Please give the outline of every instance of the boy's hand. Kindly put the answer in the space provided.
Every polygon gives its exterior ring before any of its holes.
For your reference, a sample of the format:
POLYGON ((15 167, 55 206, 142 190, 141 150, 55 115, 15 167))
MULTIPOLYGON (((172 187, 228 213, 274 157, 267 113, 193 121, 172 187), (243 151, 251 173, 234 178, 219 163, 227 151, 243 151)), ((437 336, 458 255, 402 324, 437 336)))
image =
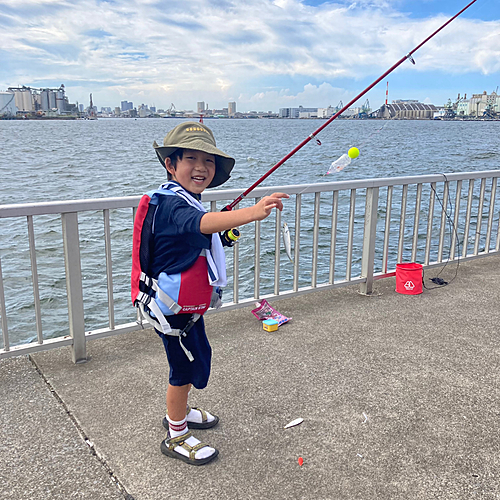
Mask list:
POLYGON ((253 206, 243 208, 231 211, 217 212, 208 212, 203 215, 200 221, 200 231, 204 234, 211 234, 233 228, 255 221, 266 219, 274 208, 282 210, 283 208, 282 198, 289 198, 289 195, 284 193, 275 193, 265 197, 253 206))
POLYGON ((273 193, 272 195, 264 197, 253 207, 255 211, 255 215, 254 220, 262 220, 269 216, 273 208, 277 208, 282 212, 283 208, 282 198, 289 198, 289 195, 285 193, 273 193))

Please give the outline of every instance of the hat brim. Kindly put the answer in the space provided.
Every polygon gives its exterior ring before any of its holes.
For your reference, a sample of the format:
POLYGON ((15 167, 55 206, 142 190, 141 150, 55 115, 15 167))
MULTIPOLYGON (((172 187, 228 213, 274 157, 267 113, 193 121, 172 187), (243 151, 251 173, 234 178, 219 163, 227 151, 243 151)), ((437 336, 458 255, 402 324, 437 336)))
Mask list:
MULTIPOLYGON (((208 188, 216 187, 223 184, 230 178, 230 174, 234 166, 235 162, 234 158, 230 157, 220 150, 204 141, 200 140, 194 140, 189 145, 189 149, 198 150, 215 156, 216 170, 213 180, 207 187, 208 188)), ((165 159, 180 148, 186 149, 186 144, 180 145, 160 146, 155 143, 154 146, 157 156, 161 164, 165 167, 165 159)))

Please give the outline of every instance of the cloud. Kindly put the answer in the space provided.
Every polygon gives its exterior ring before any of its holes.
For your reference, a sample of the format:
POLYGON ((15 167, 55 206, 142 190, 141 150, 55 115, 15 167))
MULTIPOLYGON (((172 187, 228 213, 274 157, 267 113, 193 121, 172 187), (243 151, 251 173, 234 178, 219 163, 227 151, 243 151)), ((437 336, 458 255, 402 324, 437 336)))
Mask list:
POLYGON ((242 93, 238 97, 238 103, 243 106, 248 105, 249 108, 263 110, 274 109, 276 101, 282 103, 282 107, 297 107, 301 105, 305 107, 314 107, 318 102, 325 103, 325 108, 329 105, 335 106, 341 100, 348 102, 352 96, 350 92, 345 89, 334 87, 326 81, 318 85, 306 84, 299 92, 294 92, 287 88, 276 90, 269 90, 251 95, 242 93))
MULTIPOLYGON (((251 92, 260 80, 273 78, 277 82, 308 78, 311 86, 285 86, 274 95, 276 102, 298 101, 323 93, 336 100, 336 81, 357 81, 379 75, 445 21, 442 15, 413 19, 397 11, 398 1, 377 0, 336 3, 327 2, 311 5, 295 0, 278 0, 216 1, 202 0, 158 2, 154 0, 138 2, 127 0, 118 2, 91 0, 75 0, 70 3, 56 0, 24 1, 2 0, 0 4, 0 35, 6 64, 0 70, 0 87, 7 87, 22 79, 27 86, 54 80, 80 82, 80 88, 94 91, 97 97, 134 96, 180 102, 180 107, 201 99, 224 102, 233 95, 247 96, 248 103, 257 100, 271 102, 271 94, 263 89, 251 92)), ((405 65, 398 71, 445 72, 455 76, 473 73, 488 75, 500 72, 500 22, 458 19, 416 54, 417 66, 405 65)))

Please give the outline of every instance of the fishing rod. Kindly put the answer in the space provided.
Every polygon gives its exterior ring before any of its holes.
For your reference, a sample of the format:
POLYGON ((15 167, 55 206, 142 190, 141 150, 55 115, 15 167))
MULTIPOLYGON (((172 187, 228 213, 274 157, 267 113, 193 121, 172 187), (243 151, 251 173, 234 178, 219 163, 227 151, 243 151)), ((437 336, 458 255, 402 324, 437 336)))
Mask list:
POLYGON ((477 1, 473 0, 464 8, 435 31, 422 42, 403 57, 389 69, 366 88, 316 130, 312 133, 303 141, 262 176, 251 186, 228 205, 222 211, 230 211, 244 198, 276 170, 310 141, 315 138, 319 145, 321 142, 315 137, 319 133, 353 104, 357 101, 382 80, 391 73, 404 62, 409 59, 415 65, 412 55, 420 48, 477 1))

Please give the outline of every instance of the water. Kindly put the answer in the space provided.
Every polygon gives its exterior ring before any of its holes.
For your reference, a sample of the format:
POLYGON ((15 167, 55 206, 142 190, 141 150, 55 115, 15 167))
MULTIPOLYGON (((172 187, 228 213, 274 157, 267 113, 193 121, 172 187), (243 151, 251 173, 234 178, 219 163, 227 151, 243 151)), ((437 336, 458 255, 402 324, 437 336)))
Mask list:
MULTIPOLYGON (((0 139, 2 146, 0 161, 0 204, 136 195, 158 186, 166 177, 152 147, 153 140, 161 143, 167 131, 181 121, 177 119, 103 119, 95 121, 0 121, 0 139)), ((500 169, 500 122, 368 121, 336 120, 320 134, 321 146, 312 141, 267 179, 262 185, 283 185, 381 177, 500 169), (340 173, 325 175, 332 162, 352 146, 360 147, 360 156, 340 173)), ((206 124, 213 129, 219 147, 237 159, 232 177, 222 188, 236 188, 244 190, 324 122, 316 120, 206 120, 206 124)), ((26 226, 24 219, 0 220, 0 253, 5 283, 11 344, 32 339, 35 329, 26 226)), ((56 216, 35 217, 36 243, 44 337, 66 335, 68 326, 60 218, 56 216)), ((102 213, 83 213, 79 215, 82 252, 86 330, 104 327, 107 323, 102 213)), ((131 211, 111 211, 111 221, 116 323, 134 320, 128 289, 130 263, 131 211)), ((240 272, 249 274, 248 280, 242 275, 240 298, 253 293, 252 227, 242 231, 248 242, 240 247, 240 272)), ((271 291, 274 284, 273 264, 274 243, 272 238, 262 238, 261 257, 268 267, 263 267, 262 284, 271 291)), ((325 214, 320 232, 319 276, 328 272, 329 246, 329 216, 325 214)), ((311 228, 304 224, 304 243, 300 256, 311 253, 311 228)), ((292 264, 283 265, 280 271, 286 286, 292 283, 292 264)), ((293 234, 294 208, 290 202, 283 214, 293 234)), ((301 283, 308 283, 308 265, 301 266, 301 283)), ((275 220, 272 216, 262 227, 271 231, 275 220)), ((305 220, 313 205, 305 203, 302 215, 305 220)), ((357 209, 356 224, 362 224, 363 214, 357 209)), ((348 193, 341 193, 340 202, 348 204, 348 193)), ((340 253, 338 259, 339 267, 346 258, 340 253)))

